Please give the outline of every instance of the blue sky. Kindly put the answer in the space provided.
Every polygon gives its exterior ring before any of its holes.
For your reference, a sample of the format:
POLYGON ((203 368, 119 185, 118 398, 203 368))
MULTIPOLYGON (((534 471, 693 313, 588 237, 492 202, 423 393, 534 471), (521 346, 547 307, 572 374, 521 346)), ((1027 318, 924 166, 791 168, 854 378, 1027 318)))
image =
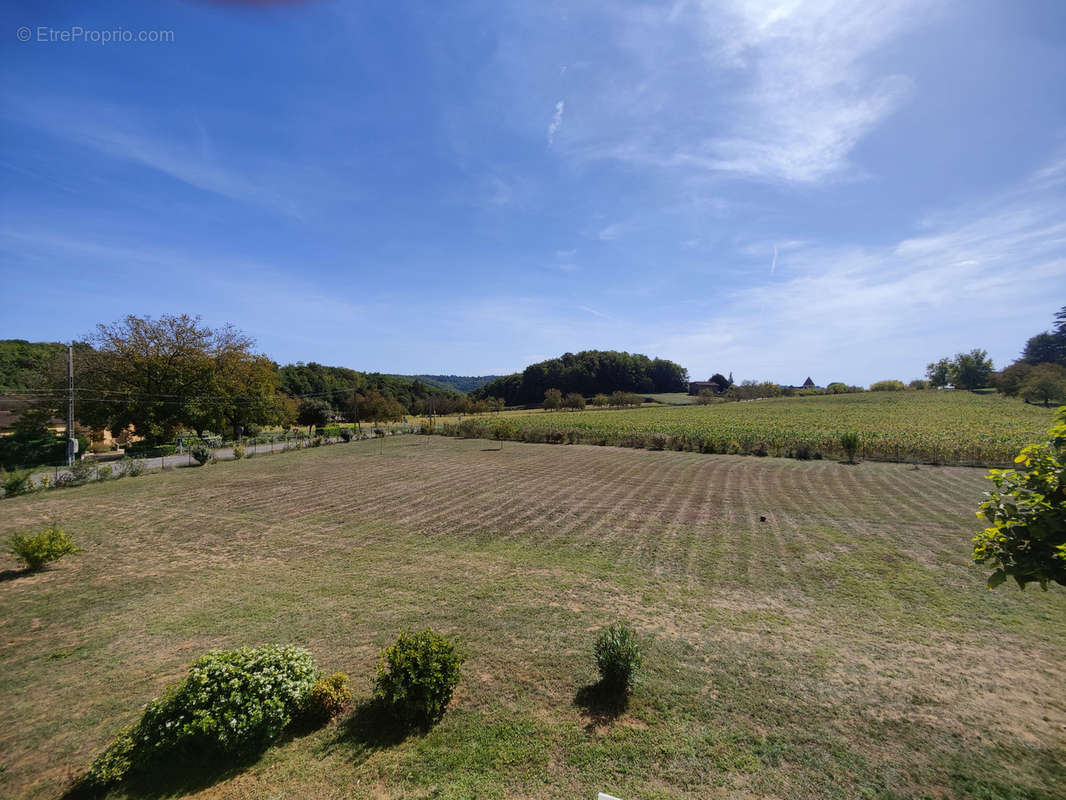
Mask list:
POLYGON ((1066 8, 1062 2, 627 2, 316 2, 222 4, 215 2, 45 3, 5 1, 0 36, 0 338, 67 340, 127 314, 189 313, 240 327, 277 361, 311 360, 374 371, 479 374, 512 372, 535 360, 588 348, 629 350, 675 359, 700 380, 717 371, 787 383, 915 378, 937 357, 981 346, 1002 366, 1066 303, 1066 8), (87 31, 171 31, 169 42, 46 41, 78 27, 87 31))

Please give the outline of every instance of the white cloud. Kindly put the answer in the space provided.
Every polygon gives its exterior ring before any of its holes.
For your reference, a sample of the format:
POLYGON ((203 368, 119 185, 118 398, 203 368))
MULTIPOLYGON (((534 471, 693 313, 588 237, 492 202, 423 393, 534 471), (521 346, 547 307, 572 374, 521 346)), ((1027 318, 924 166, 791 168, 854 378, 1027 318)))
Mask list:
MULTIPOLYGON (((612 159, 643 166, 796 183, 813 183, 862 175, 848 160, 855 146, 908 99, 914 84, 902 70, 883 67, 874 59, 890 44, 935 15, 938 8, 912 0, 834 0, 735 2, 678 2, 669 8, 616 2, 600 8, 606 55, 595 61, 568 85, 574 93, 584 92, 582 115, 569 123, 565 152, 577 159, 612 159)), ((551 142, 563 114, 561 101, 548 133, 551 142)))
POLYGON ((1048 185, 1045 171, 1016 190, 981 204, 964 207, 925 223, 923 233, 883 247, 854 247, 788 243, 789 280, 772 280, 735 291, 723 300, 710 321, 673 331, 658 339, 656 351, 690 366, 697 373, 728 368, 743 376, 799 381, 793 372, 818 373, 817 380, 841 379, 867 382, 886 377, 917 378, 929 360, 973 347, 987 348, 999 365, 1015 359, 1025 339, 1048 324, 1052 313, 1061 303, 1061 287, 1066 286, 1066 208, 1059 185, 1048 185))
POLYGON ((565 101, 559 100, 556 104, 551 123, 549 124, 547 132, 547 137, 549 145, 553 144, 555 136, 562 124, 565 107, 565 101))

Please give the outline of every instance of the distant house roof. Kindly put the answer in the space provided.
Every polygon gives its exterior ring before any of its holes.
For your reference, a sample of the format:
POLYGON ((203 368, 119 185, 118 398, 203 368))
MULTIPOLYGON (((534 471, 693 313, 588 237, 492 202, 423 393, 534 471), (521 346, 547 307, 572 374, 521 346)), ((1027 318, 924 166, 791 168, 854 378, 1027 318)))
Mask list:
POLYGON ((802 385, 802 388, 813 388, 816 386, 810 376, 808 376, 802 385))
POLYGON ((705 389, 709 389, 716 393, 720 393, 723 389, 718 382, 707 380, 709 381, 694 381, 689 383, 689 394, 694 395, 705 389))

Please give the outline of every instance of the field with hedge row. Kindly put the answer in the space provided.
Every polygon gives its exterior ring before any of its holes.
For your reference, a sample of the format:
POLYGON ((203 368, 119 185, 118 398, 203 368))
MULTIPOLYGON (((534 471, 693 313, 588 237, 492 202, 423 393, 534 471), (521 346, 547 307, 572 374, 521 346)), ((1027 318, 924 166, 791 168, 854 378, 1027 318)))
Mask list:
POLYGON ((852 430, 860 435, 860 457, 876 460, 991 466, 1010 464, 1022 446, 1041 438, 1051 422, 1052 410, 1002 396, 950 391, 904 391, 784 398, 684 407, 647 407, 629 410, 592 410, 576 412, 548 412, 496 418, 479 417, 440 427, 441 433, 536 442, 575 443, 718 453, 822 458, 842 458, 841 435, 852 430))

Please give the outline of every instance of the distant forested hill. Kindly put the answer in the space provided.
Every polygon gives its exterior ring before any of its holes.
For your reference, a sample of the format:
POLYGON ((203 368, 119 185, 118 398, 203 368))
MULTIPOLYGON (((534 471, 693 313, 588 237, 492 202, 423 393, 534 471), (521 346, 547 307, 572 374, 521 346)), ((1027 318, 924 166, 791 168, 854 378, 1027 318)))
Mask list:
POLYGON ((650 359, 647 355, 613 351, 583 351, 576 354, 567 353, 560 357, 530 365, 523 372, 497 378, 471 393, 474 399, 497 397, 503 398, 508 404, 526 404, 542 402, 546 389, 555 388, 564 393, 576 392, 586 396, 617 391, 651 394, 688 391, 688 374, 686 369, 671 361, 663 359, 650 359))
POLYGON ((365 394, 369 391, 377 391, 387 398, 394 398, 409 411, 413 410, 416 401, 435 395, 458 395, 453 389, 444 389, 416 379, 376 373, 363 373, 345 367, 327 366, 311 362, 306 364, 290 364, 278 368, 279 385, 282 391, 290 396, 309 397, 320 397, 338 410, 344 411, 351 402, 354 392, 365 394))
POLYGON ((0 340, 0 393, 23 392, 31 391, 41 388, 42 378, 62 356, 67 347, 61 343, 41 342, 32 342, 18 339, 0 340))
POLYGON ((496 375, 476 376, 441 375, 393 375, 392 377, 413 381, 417 380, 429 385, 444 389, 454 390, 463 393, 472 392, 484 385, 500 377, 496 375))

